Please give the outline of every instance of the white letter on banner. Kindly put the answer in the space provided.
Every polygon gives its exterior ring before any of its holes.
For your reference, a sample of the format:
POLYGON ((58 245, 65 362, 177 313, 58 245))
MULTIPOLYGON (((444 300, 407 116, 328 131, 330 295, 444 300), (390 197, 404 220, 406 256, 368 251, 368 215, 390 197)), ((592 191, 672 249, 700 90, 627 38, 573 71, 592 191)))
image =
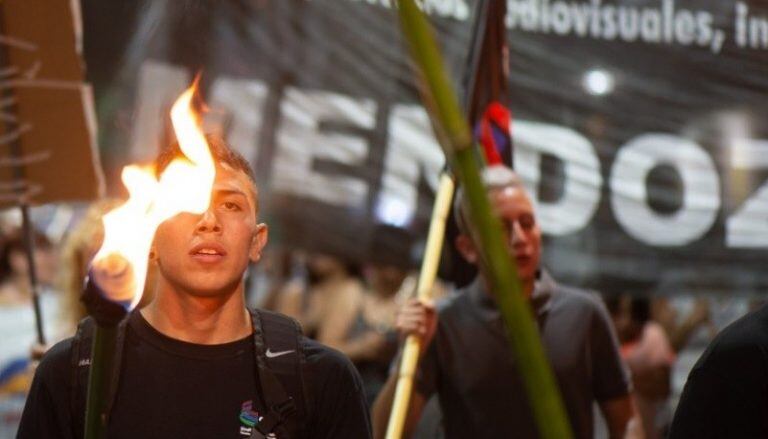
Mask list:
POLYGON ((382 222, 397 226, 405 226, 411 221, 416 210, 418 199, 417 188, 420 176, 424 176, 430 187, 436 190, 439 173, 445 162, 444 155, 434 136, 427 113, 421 106, 411 105, 395 105, 390 114, 388 128, 388 142, 384 164, 384 171, 381 191, 378 197, 376 208, 376 215, 382 222))
POLYGON ((520 120, 514 120, 513 125, 515 168, 523 179, 532 198, 537 205, 537 214, 543 232, 552 235, 563 235, 576 232, 586 226, 591 219, 599 203, 602 180, 600 173, 600 164, 592 145, 585 137, 573 130, 556 125, 520 120), (540 171, 541 154, 552 154, 564 163, 564 187, 562 196, 554 202, 542 202, 538 200, 538 184, 541 178, 540 171))
MULTIPOLYGON (((753 248, 768 247, 768 180, 758 189, 752 197, 746 200, 743 204, 726 222, 726 246, 730 248, 753 248)), ((747 139, 733 143, 731 151, 731 165, 734 169, 755 170, 763 170, 768 169, 768 141, 747 139)))
POLYGON ((281 104, 281 117, 277 140, 277 150, 273 166, 275 191, 313 198, 334 205, 354 207, 363 207, 368 189, 366 182, 353 177, 320 173, 312 169, 316 158, 354 166, 361 166, 368 153, 367 140, 346 133, 320 130, 320 122, 347 123, 355 128, 374 129, 376 103, 367 99, 355 99, 331 92, 305 91, 288 87, 281 104))
POLYGON ((189 72, 184 68, 154 61, 145 61, 140 68, 137 98, 134 106, 136 115, 131 136, 130 159, 134 161, 146 162, 152 160, 158 152, 166 121, 169 120, 169 114, 171 106, 178 97, 188 86, 190 79, 189 72))
POLYGON ((619 150, 611 172, 610 183, 612 208, 618 221, 631 236, 647 244, 661 246, 682 246, 703 236, 711 227, 716 219, 720 203, 719 179, 712 159, 699 145, 688 139, 666 134, 644 134, 632 140, 619 150), (678 211, 668 215, 657 214, 648 204, 646 181, 648 174, 656 167, 661 165, 673 166, 679 173, 683 184, 683 203, 678 211))
POLYGON ((230 146, 255 165, 258 155, 257 143, 263 119, 263 110, 268 94, 268 90, 265 84, 258 80, 244 80, 221 77, 216 79, 212 87, 209 111, 205 115, 204 125, 207 132, 214 134, 226 139, 230 146))

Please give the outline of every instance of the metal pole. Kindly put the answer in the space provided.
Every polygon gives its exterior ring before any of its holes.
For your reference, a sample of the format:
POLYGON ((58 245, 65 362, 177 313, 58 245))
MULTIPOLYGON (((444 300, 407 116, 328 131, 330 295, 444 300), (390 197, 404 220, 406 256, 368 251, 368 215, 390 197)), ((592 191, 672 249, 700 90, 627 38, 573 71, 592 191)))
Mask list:
MULTIPOLYGON (((28 196, 30 188, 25 179, 26 175, 23 162, 13 166, 13 177, 18 183, 19 206, 21 210, 30 285, 32 292, 32 301, 36 322, 37 339, 39 344, 44 345, 46 341, 44 334, 40 301, 34 259, 34 230, 30 217, 28 196)), ((14 92, 11 87, 2 87, 0 97, 11 102, 6 111, 14 115, 18 114, 14 92)), ((20 135, 8 143, 10 156, 21 161, 24 155, 20 139, 20 135)), ((4 128, 6 134, 14 132, 20 128, 20 124, 16 118, 5 118, 4 128)), ((0 45, 0 67, 10 67, 8 48, 4 45, 0 45)), ((4 23, 5 17, 4 3, 0 0, 0 23, 4 23)))
POLYGON ((35 236, 34 227, 31 221, 29 205, 26 202, 26 200, 22 200, 20 207, 22 215, 22 220, 28 270, 28 274, 32 296, 33 307, 36 320, 36 330, 38 343, 42 345, 46 345, 46 340, 43 327, 39 288, 34 255, 35 253, 35 236))

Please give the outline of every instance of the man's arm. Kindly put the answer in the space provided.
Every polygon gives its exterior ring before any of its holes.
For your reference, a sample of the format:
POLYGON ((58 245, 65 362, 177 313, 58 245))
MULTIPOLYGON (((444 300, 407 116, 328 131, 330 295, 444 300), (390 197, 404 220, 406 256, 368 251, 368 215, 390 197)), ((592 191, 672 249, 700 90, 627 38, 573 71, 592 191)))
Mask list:
MULTIPOLYGON (((385 437, 396 389, 397 379, 397 374, 393 373, 388 379, 384 386, 377 397, 372 409, 373 427, 374 439, 379 439, 385 437)), ((414 389, 411 396, 403 429, 403 437, 407 438, 411 437, 420 417, 427 400, 419 391, 414 389)))
POLYGON ((595 366, 593 380, 593 394, 598 403, 605 418, 609 432, 610 438, 641 437, 634 435, 642 430, 642 424, 636 413, 630 391, 630 379, 627 369, 622 360, 619 352, 618 341, 609 316, 602 302, 598 301, 593 315, 590 347, 591 347, 592 362, 595 366))
POLYGON ((602 413, 605 418, 610 439, 634 438, 643 438, 642 429, 642 424, 638 416, 634 416, 635 412, 632 400, 630 394, 624 396, 601 402, 599 404, 602 413))
MULTIPOLYGON (((432 349, 431 356, 427 354, 429 346, 435 333, 437 324, 437 317, 434 306, 430 303, 426 304, 420 302, 416 299, 409 299, 398 312, 396 318, 396 327, 400 335, 401 340, 412 334, 421 337, 421 349, 420 368, 422 372, 434 369, 434 350, 432 349), (424 362, 429 363, 425 367, 424 362)), ((374 438, 384 438, 389 420, 396 390, 399 368, 393 370, 383 388, 380 392, 372 408, 374 438)), ((422 388, 433 388, 435 383, 421 383, 414 377, 414 385, 403 430, 403 437, 410 437, 420 417, 429 395, 420 390, 418 384, 422 384, 422 388)), ((435 378, 430 374, 430 378, 435 378)))
POLYGON ((317 329, 317 340, 321 343, 341 351, 349 356, 349 354, 346 350, 346 339, 357 315, 360 309, 360 305, 362 298, 362 293, 358 283, 346 282, 340 286, 339 290, 335 292, 326 299, 329 301, 322 306, 326 313, 322 318, 317 329), (331 309, 333 312, 326 312, 331 309))
POLYGON ((70 375, 70 364, 69 355, 71 344, 71 339, 59 343, 53 347, 46 353, 37 369, 27 398, 17 434, 17 439, 38 438, 67 439, 75 439, 71 422, 70 375))

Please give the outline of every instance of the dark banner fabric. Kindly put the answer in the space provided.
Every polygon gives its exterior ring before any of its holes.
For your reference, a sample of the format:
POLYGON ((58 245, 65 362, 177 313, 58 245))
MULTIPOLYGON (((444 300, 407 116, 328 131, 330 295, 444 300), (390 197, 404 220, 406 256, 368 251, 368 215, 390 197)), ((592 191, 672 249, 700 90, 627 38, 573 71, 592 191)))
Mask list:
MULTIPOLYGON (((601 0, 508 0, 506 21, 511 63, 510 94, 515 165, 534 197, 545 240, 545 263, 559 279, 609 292, 758 294, 768 285, 764 264, 768 239, 768 124, 763 116, 768 85, 768 8, 757 1, 601 0)), ((95 90, 102 153, 114 191, 118 168, 130 161, 147 161, 173 137, 168 120, 169 105, 200 71, 209 112, 205 121, 208 130, 222 135, 254 165, 274 239, 286 245, 325 250, 363 261, 387 253, 393 259, 408 260, 425 234, 443 156, 422 105, 390 0, 110 1, 82 0, 87 75, 95 90), (411 232, 382 239, 383 226, 393 226, 411 232)), ((474 3, 467 0, 420 0, 419 5, 430 16, 460 94, 467 61, 474 3)))

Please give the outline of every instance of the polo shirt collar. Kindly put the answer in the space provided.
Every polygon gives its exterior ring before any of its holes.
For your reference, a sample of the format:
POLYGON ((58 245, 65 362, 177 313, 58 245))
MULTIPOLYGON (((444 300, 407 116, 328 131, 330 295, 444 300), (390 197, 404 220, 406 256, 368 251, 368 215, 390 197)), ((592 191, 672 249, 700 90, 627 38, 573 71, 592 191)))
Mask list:
MULTIPOLYGON (((556 283, 546 270, 542 269, 538 272, 530 302, 536 312, 537 316, 542 317, 550 310, 552 302, 552 297, 556 289, 556 283)), ((479 311, 484 320, 496 320, 500 319, 500 314, 498 310, 493 296, 487 292, 484 281, 478 275, 473 282, 469 285, 467 292, 469 298, 479 311)))

